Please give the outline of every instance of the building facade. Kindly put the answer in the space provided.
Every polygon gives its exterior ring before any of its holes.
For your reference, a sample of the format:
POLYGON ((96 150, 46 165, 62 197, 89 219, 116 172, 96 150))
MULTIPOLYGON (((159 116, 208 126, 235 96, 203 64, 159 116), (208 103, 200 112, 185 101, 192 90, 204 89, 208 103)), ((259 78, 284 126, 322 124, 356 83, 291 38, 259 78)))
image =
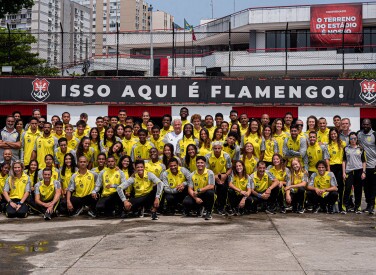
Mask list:
MULTIPOLYGON (((195 37, 188 31, 179 30, 166 32, 162 35, 154 33, 152 45, 149 33, 124 33, 119 40, 119 48, 128 50, 129 56, 121 56, 119 60, 119 70, 136 70, 144 72, 145 76, 150 74, 150 64, 144 61, 150 56, 152 46, 154 56, 168 59, 168 76, 194 76, 196 66, 206 67, 208 72, 229 76, 246 77, 291 76, 338 76, 344 72, 349 73, 367 70, 376 70, 375 60, 376 48, 376 2, 365 2, 363 3, 350 3, 331 5, 306 5, 275 7, 251 8, 209 22, 194 28, 195 37), (327 20, 325 27, 329 30, 312 30, 312 24, 315 19, 327 20), (340 34, 328 44, 322 31, 329 31, 326 35, 330 37, 330 32, 341 32, 344 28, 345 34, 340 34), (328 13, 322 12, 322 18, 314 15, 314 11, 323 8, 334 9, 328 13), (324 42, 318 45, 311 42, 313 36, 320 37, 324 42), (345 14, 353 8, 359 10, 357 16, 345 14), (355 37, 361 38, 354 43, 347 43, 348 38, 352 39, 355 37), (175 56, 171 49, 175 47, 175 56), (139 56, 143 56, 145 60, 140 60, 139 56), (342 37, 344 41, 342 46, 342 37)), ((100 60, 91 70, 96 71, 105 71, 115 64, 113 55, 100 60)), ((107 38, 107 44, 111 47, 116 47, 117 42, 114 36, 107 38)))
POLYGON ((117 24, 119 27, 119 31, 148 31, 150 28, 150 18, 148 8, 149 7, 148 3, 142 0, 82 0, 78 2, 92 10, 92 22, 91 29, 93 33, 91 40, 91 50, 93 54, 99 56, 109 54, 116 52, 116 47, 108 43, 108 36, 104 33, 115 33, 117 30, 117 24))
POLYGON ((158 31, 171 31, 173 27, 174 17, 166 12, 157 10, 158 11, 153 11, 153 24, 152 29, 158 31))
POLYGON ((90 9, 70 0, 35 0, 33 8, 27 9, 23 9, 17 14, 7 14, 0 22, 0 26, 6 28, 8 23, 11 30, 23 30, 31 33, 37 38, 37 43, 32 45, 32 50, 38 53, 40 58, 47 60, 47 65, 52 66, 61 67, 63 61, 63 67, 68 67, 82 61, 86 57, 81 53, 86 53, 82 48, 85 44, 85 39, 90 37, 89 33, 91 32, 90 24, 91 20, 91 13, 90 9), (61 27, 65 35, 61 36, 61 27))

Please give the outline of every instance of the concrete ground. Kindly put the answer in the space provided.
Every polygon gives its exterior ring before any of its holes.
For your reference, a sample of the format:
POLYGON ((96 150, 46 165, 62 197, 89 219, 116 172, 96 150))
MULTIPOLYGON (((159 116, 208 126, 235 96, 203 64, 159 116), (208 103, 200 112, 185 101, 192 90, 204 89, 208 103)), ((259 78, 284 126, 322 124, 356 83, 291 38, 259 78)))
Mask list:
POLYGON ((213 215, 213 220, 207 221, 201 218, 187 218, 180 216, 161 216, 158 221, 151 221, 149 217, 122 220, 118 219, 92 219, 85 216, 73 218, 61 217, 46 223, 41 217, 33 216, 23 220, 0 217, 0 266, 1 274, 25 273, 66 274, 185 274, 194 274, 198 273, 215 274, 229 273, 248 274, 376 274, 376 217, 365 214, 359 215, 351 213, 344 215, 313 214, 307 213, 300 215, 291 213, 271 215, 260 213, 239 217, 228 217, 213 215))

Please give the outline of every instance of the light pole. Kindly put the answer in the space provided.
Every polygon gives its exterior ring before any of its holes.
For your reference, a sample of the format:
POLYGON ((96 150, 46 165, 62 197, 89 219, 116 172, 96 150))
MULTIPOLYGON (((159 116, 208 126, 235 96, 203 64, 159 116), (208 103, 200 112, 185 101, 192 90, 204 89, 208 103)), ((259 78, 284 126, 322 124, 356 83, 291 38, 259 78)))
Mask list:
POLYGON ((148 9, 148 10, 150 13, 150 76, 153 77, 154 75, 154 62, 153 45, 153 7, 151 4, 148 9))

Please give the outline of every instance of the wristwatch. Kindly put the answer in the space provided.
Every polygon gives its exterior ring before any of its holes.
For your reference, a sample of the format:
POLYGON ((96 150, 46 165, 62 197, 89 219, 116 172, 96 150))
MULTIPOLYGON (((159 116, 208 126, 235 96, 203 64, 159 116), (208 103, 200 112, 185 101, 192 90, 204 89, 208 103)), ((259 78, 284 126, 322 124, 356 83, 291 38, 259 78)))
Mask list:
POLYGON ((198 187, 197 192, 200 193, 201 191, 200 187, 199 189, 198 187))

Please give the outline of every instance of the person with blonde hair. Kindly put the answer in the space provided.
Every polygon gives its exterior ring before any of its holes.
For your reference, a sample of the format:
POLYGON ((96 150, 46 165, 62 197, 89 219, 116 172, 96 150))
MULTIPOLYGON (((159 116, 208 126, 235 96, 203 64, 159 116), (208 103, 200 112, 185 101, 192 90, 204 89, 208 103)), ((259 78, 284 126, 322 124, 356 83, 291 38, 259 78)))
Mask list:
POLYGON ((8 218, 12 218, 16 217, 21 218, 27 218, 29 206, 25 203, 30 193, 31 183, 29 176, 23 173, 24 167, 21 161, 15 161, 12 165, 11 170, 5 184, 3 191, 3 196, 7 203, 6 208, 6 215, 8 218))
POLYGON ((305 193, 305 189, 309 179, 307 171, 303 167, 298 158, 293 158, 291 162, 291 167, 290 171, 291 177, 290 183, 285 188, 285 196, 287 204, 292 205, 292 211, 300 214, 304 214, 304 206, 303 208, 305 193))

